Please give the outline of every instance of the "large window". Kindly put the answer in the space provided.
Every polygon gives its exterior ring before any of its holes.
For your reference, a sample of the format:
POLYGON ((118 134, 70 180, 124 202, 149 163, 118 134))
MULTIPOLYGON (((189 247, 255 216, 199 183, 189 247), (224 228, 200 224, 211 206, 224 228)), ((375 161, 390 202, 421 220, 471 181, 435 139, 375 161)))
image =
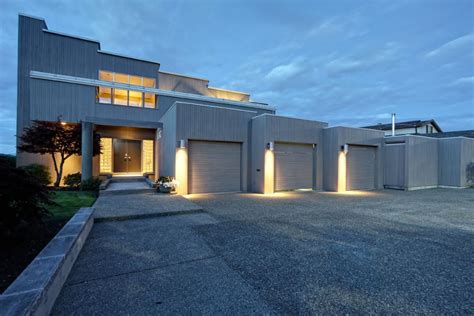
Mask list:
POLYGON ((155 108, 156 106, 156 96, 152 93, 144 93, 139 91, 133 90, 133 86, 156 88, 156 80, 152 78, 143 77, 124 74, 105 71, 99 71, 99 79, 101 80, 131 85, 130 89, 126 89, 112 88, 100 86, 97 91, 97 99, 99 103, 113 104, 136 107, 155 108))

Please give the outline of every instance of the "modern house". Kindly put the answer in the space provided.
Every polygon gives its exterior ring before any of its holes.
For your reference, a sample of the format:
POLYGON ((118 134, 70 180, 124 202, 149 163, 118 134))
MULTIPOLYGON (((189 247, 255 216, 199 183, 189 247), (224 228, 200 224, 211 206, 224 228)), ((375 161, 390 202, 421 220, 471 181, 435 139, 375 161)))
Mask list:
MULTIPOLYGON (((433 134, 440 133, 443 131, 433 118, 429 120, 419 120, 399 122, 395 123, 395 135, 428 135, 433 134)), ((365 128, 383 131, 387 137, 392 135, 392 124, 380 124, 369 126, 362 127, 365 128)))
MULTIPOLYGON (((423 181, 409 182, 413 174, 405 167, 418 158, 416 154, 405 155, 400 144, 415 144, 410 140, 399 139, 396 153, 405 163, 397 165, 399 169, 387 171, 386 151, 396 144, 386 142, 383 131, 364 128, 328 127, 328 123, 278 116, 274 106, 252 101, 249 94, 210 87, 209 80, 161 71, 159 63, 103 51, 98 41, 49 30, 44 19, 19 15, 17 135, 34 120, 47 121, 61 121, 66 124, 82 124, 82 154, 66 161, 64 175, 81 171, 83 179, 101 175, 144 175, 155 178, 160 175, 173 176, 179 181, 178 194, 237 191, 267 193, 286 190, 303 189, 338 191, 383 188, 391 174, 408 174, 402 179, 398 179, 401 188, 412 189, 411 183, 424 188, 424 173, 413 175, 423 181), (93 130, 100 135, 103 149, 99 157, 92 156, 93 130)), ((468 151, 474 148, 474 142, 462 140, 456 147, 463 159, 446 157, 456 162, 459 170, 465 170, 465 163, 474 162, 468 151)), ((17 152, 18 166, 39 162, 52 168, 50 156, 17 152)), ((434 149, 436 174, 429 178, 429 186, 433 177, 438 179, 438 168, 444 168, 444 163, 438 163, 438 146, 434 149)), ((467 182, 461 175, 452 186, 465 186, 467 182)))

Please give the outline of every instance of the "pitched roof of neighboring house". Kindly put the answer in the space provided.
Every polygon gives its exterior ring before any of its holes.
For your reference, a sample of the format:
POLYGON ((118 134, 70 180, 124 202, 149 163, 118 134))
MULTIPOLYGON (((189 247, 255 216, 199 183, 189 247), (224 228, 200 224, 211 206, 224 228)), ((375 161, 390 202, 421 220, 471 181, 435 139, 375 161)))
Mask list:
POLYGON ((433 137, 438 138, 457 137, 463 137, 474 138, 474 130, 464 130, 460 131, 456 131, 444 132, 428 134, 424 135, 425 136, 433 137))
MULTIPOLYGON (((431 120, 418 120, 401 122, 397 122, 395 125, 395 129, 400 129, 411 128, 420 127, 424 126, 428 124, 432 124, 436 129, 438 132, 442 132, 442 130, 439 125, 438 125, 434 119, 429 119, 431 120)), ((392 125, 391 123, 389 124, 380 124, 369 126, 362 127, 365 128, 379 130, 390 130, 392 129, 392 125)))

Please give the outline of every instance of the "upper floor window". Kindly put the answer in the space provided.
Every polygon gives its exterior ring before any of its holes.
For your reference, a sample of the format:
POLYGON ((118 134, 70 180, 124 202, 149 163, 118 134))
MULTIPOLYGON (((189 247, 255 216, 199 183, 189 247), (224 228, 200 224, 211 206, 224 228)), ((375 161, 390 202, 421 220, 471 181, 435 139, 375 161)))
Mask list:
MULTIPOLYGON (((97 93, 97 98, 99 103, 104 103, 121 105, 138 107, 155 108, 156 106, 156 95, 152 93, 147 93, 126 89, 114 88, 99 86, 97 93)), ((156 85, 156 80, 152 78, 143 77, 124 74, 105 71, 99 71, 99 79, 101 80, 137 86, 154 88, 156 85)))

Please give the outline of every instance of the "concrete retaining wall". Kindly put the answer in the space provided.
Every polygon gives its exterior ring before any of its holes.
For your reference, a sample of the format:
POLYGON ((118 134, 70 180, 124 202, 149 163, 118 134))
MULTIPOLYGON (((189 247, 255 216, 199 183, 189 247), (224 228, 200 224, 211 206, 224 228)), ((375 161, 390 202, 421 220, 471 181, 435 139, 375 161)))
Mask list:
POLYGON ((0 297, 0 315, 48 315, 50 312, 68 276, 71 269, 83 246, 93 225, 93 208, 81 208, 66 224, 61 230, 38 255, 22 273, 5 291, 0 297))

